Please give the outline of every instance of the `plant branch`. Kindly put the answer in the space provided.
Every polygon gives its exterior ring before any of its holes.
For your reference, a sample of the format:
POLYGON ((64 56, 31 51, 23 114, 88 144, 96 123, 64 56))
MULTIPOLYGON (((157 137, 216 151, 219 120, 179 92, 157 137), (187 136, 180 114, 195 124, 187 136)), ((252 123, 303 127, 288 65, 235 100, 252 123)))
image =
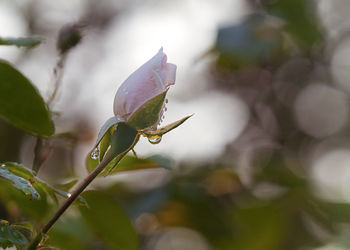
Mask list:
POLYGON ((64 66, 67 56, 66 54, 61 54, 63 55, 60 55, 59 59, 56 65, 53 70, 54 78, 54 87, 53 91, 50 96, 47 102, 47 106, 50 107, 55 99, 61 84, 62 79, 63 75, 63 70, 64 66))
MULTIPOLYGON (((43 228, 40 233, 36 236, 28 247, 27 250, 35 250, 37 245, 39 244, 42 238, 51 228, 66 210, 74 201, 84 190, 101 172, 114 157, 112 153, 107 153, 107 154, 99 164, 76 188, 71 194, 71 195, 62 205, 51 219, 43 228)), ((128 151, 130 150, 129 148, 128 151)))
POLYGON ((37 175, 37 173, 39 170, 42 162, 40 158, 40 153, 42 149, 43 145, 43 139, 42 139, 39 137, 37 137, 36 140, 36 142, 34 150, 34 157, 33 161, 32 168, 34 175, 37 175))

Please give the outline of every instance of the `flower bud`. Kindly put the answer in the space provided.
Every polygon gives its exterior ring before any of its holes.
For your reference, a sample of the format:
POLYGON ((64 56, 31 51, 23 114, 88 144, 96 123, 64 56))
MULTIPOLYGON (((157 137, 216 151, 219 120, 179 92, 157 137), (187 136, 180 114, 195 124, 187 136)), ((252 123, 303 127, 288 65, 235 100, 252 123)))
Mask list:
POLYGON ((57 49, 61 52, 59 53, 63 54, 67 52, 72 48, 79 44, 82 38, 82 30, 83 26, 80 24, 65 24, 60 30, 58 35, 57 44, 57 49))
POLYGON ((162 48, 158 52, 158 53, 129 76, 121 85, 116 94, 114 101, 114 112, 115 116, 127 122, 130 121, 130 125, 137 129, 143 129, 154 126, 158 123, 163 112, 165 95, 169 87, 175 83, 176 73, 176 65, 167 62, 167 57, 162 48), (154 112, 158 112, 155 115, 154 112))

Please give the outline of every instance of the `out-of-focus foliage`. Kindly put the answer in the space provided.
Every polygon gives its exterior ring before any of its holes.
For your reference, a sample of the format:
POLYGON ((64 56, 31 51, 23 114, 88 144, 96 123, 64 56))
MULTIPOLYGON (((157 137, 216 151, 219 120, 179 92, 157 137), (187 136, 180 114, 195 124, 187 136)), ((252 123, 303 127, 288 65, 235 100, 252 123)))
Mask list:
POLYGON ((61 52, 59 53, 64 54, 66 53, 71 49, 78 45, 80 42, 82 38, 82 25, 80 24, 68 24, 61 28, 59 32, 57 40, 57 49, 61 52))
POLYGON ((34 47, 40 44, 42 39, 34 37, 24 38, 6 38, 0 37, 0 45, 13 45, 19 47, 34 47))
POLYGON ((49 112, 42 98, 34 86, 30 83, 28 79, 7 62, 2 60, 0 63, 0 115, 14 125, 27 132, 41 136, 51 136, 54 132, 54 126, 49 112))
MULTIPOLYGON (((318 1, 288 0, 250 1, 249 12, 240 22, 218 28, 217 37, 209 54, 214 56, 208 70, 213 88, 240 98, 249 108, 250 120, 238 138, 227 145, 221 155, 208 163, 176 162, 163 155, 137 157, 135 152, 128 154, 115 166, 119 158, 114 160, 96 181, 97 185, 87 192, 62 216, 45 237, 39 249, 91 250, 98 249, 152 250, 167 249, 232 250, 280 250, 313 249, 332 243, 345 249, 349 248, 350 204, 346 200, 326 199, 317 191, 310 169, 310 154, 321 147, 321 153, 315 155, 320 158, 325 147, 336 147, 349 139, 348 122, 334 129, 335 119, 324 119, 343 112, 348 116, 347 110, 328 110, 332 97, 337 108, 347 104, 348 96, 335 86, 330 68, 332 52, 327 46, 336 47, 338 40, 325 31, 317 14, 318 1), (303 93, 311 88, 311 95, 304 97, 303 93)), ((57 204, 69 196, 77 181, 75 156, 80 143, 95 139, 94 132, 90 132, 88 119, 82 119, 81 124, 63 129, 69 131, 52 136, 54 129, 51 114, 39 93, 27 79, 9 63, 2 61, 0 68, 0 114, 10 123, 0 122, 0 136, 4 142, 0 157, 3 163, 0 169, 0 247, 16 245, 19 249, 35 237, 57 208, 57 204), (21 161, 19 154, 24 133, 10 125, 42 137, 51 136, 43 145, 53 151, 41 170, 48 168, 53 172, 38 178, 33 172, 17 162, 21 161), (46 178, 54 181, 52 185, 47 184, 46 178)), ((109 151, 114 150, 119 153, 129 146, 136 131, 114 135, 130 139, 126 145, 113 142, 112 135, 116 128, 124 126, 115 118, 110 118, 100 131, 95 147, 100 151, 86 157, 86 169, 89 174, 109 151)), ((70 24, 60 31, 57 44, 59 57, 65 55, 82 41, 81 26, 70 24)), ((92 17, 85 24, 104 29, 111 21, 111 10, 97 14, 91 0, 90 12, 85 15, 101 18, 95 24, 92 17)), ((145 136, 160 136, 185 121, 187 117, 162 129, 151 131, 143 131, 145 136)), ((35 46, 35 41, 19 39, 4 40, 0 42, 20 46, 35 46)), ((132 121, 136 127, 149 121, 138 114, 132 121)), ((156 110, 162 108, 164 96, 160 96, 162 105, 154 105, 156 110)), ((58 69, 65 67, 63 59, 58 69)), ((228 116, 223 107, 222 116, 228 116)))
POLYGON ((19 245, 24 245, 28 243, 26 237, 14 227, 8 224, 8 222, 2 220, 1 222, 0 220, 0 230, 1 234, 0 235, 0 246, 4 248, 10 247, 14 245, 14 244, 19 245))
POLYGON ((80 210, 83 216, 87 223, 97 235, 103 239, 107 244, 116 249, 137 250, 139 247, 137 236, 134 230, 130 221, 123 210, 109 197, 101 193, 90 191, 88 191, 83 194, 83 196, 87 201, 89 207, 82 206, 80 210), (121 230, 115 230, 116 226, 121 230))

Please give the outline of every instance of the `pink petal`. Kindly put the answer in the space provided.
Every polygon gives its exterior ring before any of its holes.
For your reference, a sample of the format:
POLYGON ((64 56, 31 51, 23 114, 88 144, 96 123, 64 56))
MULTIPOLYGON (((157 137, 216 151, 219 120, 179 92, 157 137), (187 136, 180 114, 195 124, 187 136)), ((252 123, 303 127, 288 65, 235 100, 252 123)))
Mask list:
POLYGON ((167 58, 163 51, 162 47, 157 54, 139 68, 126 79, 117 91, 114 102, 114 111, 115 115, 127 120, 131 117, 131 115, 141 107, 145 103, 149 100, 165 91, 169 86, 175 83, 176 67, 174 64, 166 63, 167 58))

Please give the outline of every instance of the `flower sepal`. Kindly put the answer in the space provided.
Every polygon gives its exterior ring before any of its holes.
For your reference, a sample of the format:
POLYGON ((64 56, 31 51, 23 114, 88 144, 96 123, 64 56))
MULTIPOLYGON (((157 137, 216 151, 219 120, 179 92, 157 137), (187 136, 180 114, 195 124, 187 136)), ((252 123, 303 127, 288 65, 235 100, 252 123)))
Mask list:
POLYGON ((136 111, 134 113, 128 120, 127 123, 129 125, 137 130, 144 130, 156 125, 159 122, 160 118, 160 114, 164 105, 165 98, 167 93, 167 90, 151 99, 145 103, 136 111))
MULTIPOLYGON (((149 129, 139 130, 140 134, 150 139, 151 138, 160 138, 165 134, 176 128, 182 124, 188 119, 193 116, 193 114, 171 123, 163 127, 159 128, 155 130, 149 129)), ((152 140, 149 141, 152 143, 152 140)))

